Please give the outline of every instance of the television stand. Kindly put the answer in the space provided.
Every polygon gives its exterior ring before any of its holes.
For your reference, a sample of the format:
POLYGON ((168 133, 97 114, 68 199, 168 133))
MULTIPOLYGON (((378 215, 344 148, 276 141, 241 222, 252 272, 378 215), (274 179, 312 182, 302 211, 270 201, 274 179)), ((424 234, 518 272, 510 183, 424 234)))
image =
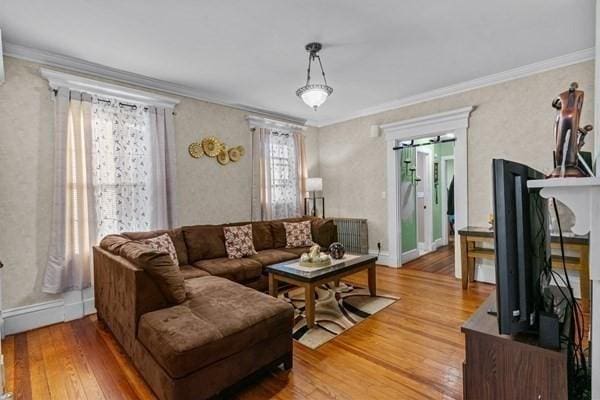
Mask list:
POLYGON ((511 336, 499 334, 497 318, 487 312, 491 309, 496 309, 496 296, 495 291, 465 323, 461 329, 465 336, 466 357, 463 366, 463 398, 467 400, 526 399, 568 399, 568 357, 566 348, 559 351, 544 348, 538 345, 536 336, 528 335, 511 336))

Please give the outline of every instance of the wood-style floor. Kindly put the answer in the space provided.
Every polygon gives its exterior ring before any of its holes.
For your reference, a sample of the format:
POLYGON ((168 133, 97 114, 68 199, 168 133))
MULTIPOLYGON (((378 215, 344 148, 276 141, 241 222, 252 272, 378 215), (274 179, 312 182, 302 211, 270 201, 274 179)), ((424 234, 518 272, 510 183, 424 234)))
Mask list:
MULTIPOLYGON (((453 277, 423 271, 429 264, 454 261, 449 257, 440 258, 438 252, 416 259, 412 267, 399 270, 382 267, 378 268, 378 291, 400 296, 400 300, 316 350, 294 343, 294 369, 288 372, 276 370, 254 380, 232 396, 242 399, 462 399, 462 364, 464 357, 464 340, 459 327, 489 294, 493 286, 475 282, 467 291, 461 290, 460 282, 453 277)), ((153 399, 153 395, 112 336, 95 318, 91 316, 81 320, 55 325, 8 337, 1 343, 5 357, 8 389, 19 399, 153 399)), ((350 277, 354 283, 366 285, 366 272, 350 277)))
POLYGON ((404 264, 403 269, 427 272, 453 277, 455 276, 454 255, 454 243, 439 248, 434 252, 430 253, 404 264))

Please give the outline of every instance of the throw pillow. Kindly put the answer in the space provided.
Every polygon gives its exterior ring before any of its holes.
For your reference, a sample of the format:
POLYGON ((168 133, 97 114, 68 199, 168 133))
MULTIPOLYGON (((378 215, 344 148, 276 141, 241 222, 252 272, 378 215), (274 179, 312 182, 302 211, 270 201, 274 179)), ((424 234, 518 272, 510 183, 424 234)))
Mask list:
POLYGON ((311 246, 315 245, 312 239, 311 228, 311 221, 305 221, 296 223, 283 222, 286 234, 286 248, 294 248, 311 246))
POLYGON ((179 263, 176 250, 172 240, 166 232, 165 234, 160 235, 153 238, 143 239, 139 240, 140 243, 145 244, 156 250, 161 251, 167 252, 173 261, 175 266, 179 266, 179 263))
POLYGON ((238 226, 223 227, 223 229, 225 240, 225 245, 228 256, 231 259, 238 259, 256 254, 257 254, 253 245, 252 226, 253 225, 249 224, 248 225, 238 226))

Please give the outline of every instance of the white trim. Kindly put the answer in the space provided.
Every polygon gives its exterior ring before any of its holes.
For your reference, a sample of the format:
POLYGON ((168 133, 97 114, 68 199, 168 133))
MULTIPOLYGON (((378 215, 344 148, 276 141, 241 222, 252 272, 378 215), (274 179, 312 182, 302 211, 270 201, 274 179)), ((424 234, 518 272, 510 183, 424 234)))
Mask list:
POLYGON ((307 121, 308 125, 315 126, 320 128, 358 118, 372 115, 420 103, 457 94, 472 90, 526 77, 532 75, 559 68, 592 60, 594 59, 594 48, 588 48, 560 56, 511 69, 501 72, 466 81, 399 99, 394 101, 383 103, 379 105, 366 108, 350 114, 344 117, 321 121, 307 121))
POLYGON ((435 251, 444 244, 442 244, 442 239, 440 238, 433 240, 432 249, 432 251, 435 251))
MULTIPOLYGON (((468 201, 467 182, 467 130, 469 123, 469 117, 474 108, 471 106, 426 116, 383 125, 381 127, 386 139, 386 161, 388 212, 388 246, 389 256, 396 266, 401 266, 401 234, 399 194, 399 170, 400 154, 392 149, 401 141, 430 137, 442 134, 453 133, 456 138, 454 153, 455 161, 455 229, 460 229, 467 226, 468 201)), ((460 242, 455 240, 455 276, 460 277, 460 242)))
POLYGON ((2 313, 4 319, 4 323, 2 333, 2 337, 46 326, 57 323, 69 321, 80 318, 95 313, 93 294, 93 288, 81 290, 71 291, 65 293, 63 299, 54 300, 5 310, 2 313))
POLYGON ((390 260, 388 252, 380 252, 377 250, 370 249, 368 253, 371 255, 378 255, 378 259, 376 263, 378 265, 388 266, 391 267, 395 267, 395 264, 390 260))
POLYGON ((20 59, 84 74, 92 75, 97 77, 134 85, 140 87, 177 95, 241 110, 269 116, 290 121, 296 123, 304 124, 306 120, 288 115, 264 110, 249 106, 234 103, 218 98, 206 95, 200 90, 187 86, 121 70, 76 58, 5 42, 4 55, 20 59))
POLYGON ((419 250, 417 249, 414 249, 403 252, 401 256, 401 260, 402 264, 404 264, 417 258, 420 256, 419 250))
POLYGON ((165 96, 154 93, 108 83, 99 80, 86 78, 80 76, 56 71, 45 68, 40 68, 41 75, 48 80, 49 84, 52 89, 67 88, 70 90, 79 91, 92 94, 117 98, 123 100, 149 105, 172 108, 179 103, 180 99, 165 96))
POLYGON ((451 160, 454 162, 454 156, 442 156, 440 160, 441 166, 441 184, 442 182, 441 198, 442 204, 441 202, 442 236, 442 245, 448 245, 448 238, 449 234, 448 229, 447 206, 447 189, 448 183, 446 180, 446 172, 447 167, 446 163, 451 160))
POLYGON ((253 115, 250 115, 246 117, 250 128, 264 128, 281 130, 290 131, 302 131, 307 130, 305 126, 292 123, 253 115))

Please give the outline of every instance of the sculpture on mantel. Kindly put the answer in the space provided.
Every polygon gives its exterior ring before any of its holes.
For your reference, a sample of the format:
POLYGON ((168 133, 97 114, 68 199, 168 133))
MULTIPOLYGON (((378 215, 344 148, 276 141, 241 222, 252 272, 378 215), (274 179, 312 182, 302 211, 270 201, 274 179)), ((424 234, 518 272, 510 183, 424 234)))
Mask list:
POLYGON ((554 162, 555 168, 549 177, 583 177, 590 176, 579 167, 579 161, 583 162, 579 152, 583 146, 585 137, 593 128, 592 125, 587 125, 582 128, 579 128, 580 119, 584 96, 584 91, 578 90, 578 83, 573 82, 568 90, 562 93, 552 102, 552 106, 558 110, 555 125, 555 129, 556 148, 554 154, 554 162))

